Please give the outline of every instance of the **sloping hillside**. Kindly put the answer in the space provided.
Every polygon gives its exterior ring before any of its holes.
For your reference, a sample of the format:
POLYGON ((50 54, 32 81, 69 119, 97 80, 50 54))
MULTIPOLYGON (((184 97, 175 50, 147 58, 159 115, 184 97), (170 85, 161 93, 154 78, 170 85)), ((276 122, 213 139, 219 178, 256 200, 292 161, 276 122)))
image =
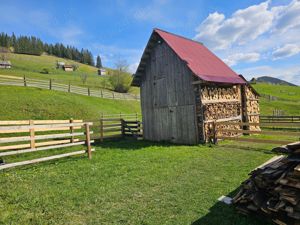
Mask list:
POLYGON ((23 76, 25 75, 30 78, 47 79, 53 79, 62 83, 67 83, 72 82, 73 84, 84 85, 81 79, 82 74, 88 74, 86 85, 93 86, 101 86, 102 77, 97 75, 97 68, 70 60, 63 59, 58 57, 45 55, 39 56, 28 55, 22 54, 9 54, 8 57, 12 64, 12 69, 0 69, 0 74, 7 75, 23 76), (56 69, 56 65, 57 61, 62 62, 73 65, 78 65, 78 70, 71 72, 66 72, 61 69, 56 69), (42 74, 41 72, 44 68, 49 70, 49 74, 42 74))
POLYGON ((259 77, 254 80, 258 83, 261 83, 276 84, 281 85, 294 86, 298 86, 296 85, 291 83, 280 79, 268 76, 261 76, 263 77, 259 77))
POLYGON ((262 95, 260 99, 261 114, 264 115, 272 115, 273 111, 273 110, 277 109, 278 110, 283 110, 286 115, 300 115, 300 87, 293 86, 279 85, 275 85, 263 83, 258 83, 253 85, 254 88, 262 95), (274 97, 273 100, 270 100, 269 96, 274 97))
POLYGON ((140 103, 136 101, 126 101, 105 99, 93 97, 84 96, 62 92, 45 90, 35 88, 13 87, 0 86, 0 110, 0 120, 9 120, 32 119, 60 119, 79 118, 91 120, 94 119, 99 119, 101 113, 131 113, 140 112, 140 103))

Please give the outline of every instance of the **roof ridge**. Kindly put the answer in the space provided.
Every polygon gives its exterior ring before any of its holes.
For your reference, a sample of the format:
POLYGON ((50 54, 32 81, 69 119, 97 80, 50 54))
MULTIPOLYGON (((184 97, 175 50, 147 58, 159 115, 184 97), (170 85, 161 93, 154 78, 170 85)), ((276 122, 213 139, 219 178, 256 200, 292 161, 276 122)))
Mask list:
POLYGON ((202 42, 191 39, 177 34, 163 30, 159 28, 155 28, 152 30, 157 31, 161 31, 165 33, 167 33, 171 35, 176 36, 183 39, 194 42, 198 44, 200 44, 204 46, 204 44, 202 42))

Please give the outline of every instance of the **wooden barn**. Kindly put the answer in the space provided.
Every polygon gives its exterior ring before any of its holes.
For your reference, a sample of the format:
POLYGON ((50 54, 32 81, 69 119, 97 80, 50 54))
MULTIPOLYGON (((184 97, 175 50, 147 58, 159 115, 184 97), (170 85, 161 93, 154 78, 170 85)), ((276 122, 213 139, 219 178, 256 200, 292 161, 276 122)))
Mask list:
MULTIPOLYGON (((141 60, 133 79, 132 85, 140 87, 144 138, 148 140, 159 141, 170 141, 174 143, 193 144, 201 143, 206 141, 208 129, 208 124, 213 121, 250 122, 259 122, 259 113, 258 94, 243 77, 238 75, 231 69, 220 59, 201 43, 158 29, 154 29, 142 56, 141 60)), ((253 126, 249 129, 259 129, 259 126, 253 126)))

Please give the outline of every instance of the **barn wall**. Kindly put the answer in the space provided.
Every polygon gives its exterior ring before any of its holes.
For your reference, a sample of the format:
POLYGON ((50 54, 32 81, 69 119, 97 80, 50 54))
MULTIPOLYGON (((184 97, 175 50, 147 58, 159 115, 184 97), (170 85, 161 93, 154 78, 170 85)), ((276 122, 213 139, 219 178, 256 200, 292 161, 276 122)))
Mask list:
POLYGON ((198 143, 197 132, 195 117, 195 97, 192 84, 193 78, 192 74, 187 67, 169 47, 165 42, 163 42, 154 46, 146 63, 146 67, 141 84, 141 101, 143 118, 144 138, 148 140, 159 141, 170 141, 176 143, 193 144, 198 143))

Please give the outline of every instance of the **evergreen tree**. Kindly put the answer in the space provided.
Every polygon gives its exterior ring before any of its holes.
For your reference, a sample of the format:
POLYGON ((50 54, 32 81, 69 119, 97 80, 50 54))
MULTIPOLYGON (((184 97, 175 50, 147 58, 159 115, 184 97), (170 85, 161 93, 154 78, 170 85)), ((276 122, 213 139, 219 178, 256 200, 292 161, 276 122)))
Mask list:
POLYGON ((102 63, 101 58, 98 54, 96 61, 96 67, 98 68, 102 68, 102 63))
MULTIPOLYGON (((81 49, 81 52, 76 48, 72 46, 66 46, 61 43, 57 43, 54 45, 45 43, 40 39, 36 37, 32 36, 22 36, 16 37, 13 32, 11 36, 3 32, 0 35, 0 47, 8 48, 13 47, 15 53, 28 54, 36 55, 40 55, 44 52, 48 53, 49 55, 53 55, 64 58, 70 59, 90 65, 94 67, 94 59, 92 53, 86 49, 81 49)), ((97 65, 102 66, 100 56, 98 56, 97 61, 97 65)))

